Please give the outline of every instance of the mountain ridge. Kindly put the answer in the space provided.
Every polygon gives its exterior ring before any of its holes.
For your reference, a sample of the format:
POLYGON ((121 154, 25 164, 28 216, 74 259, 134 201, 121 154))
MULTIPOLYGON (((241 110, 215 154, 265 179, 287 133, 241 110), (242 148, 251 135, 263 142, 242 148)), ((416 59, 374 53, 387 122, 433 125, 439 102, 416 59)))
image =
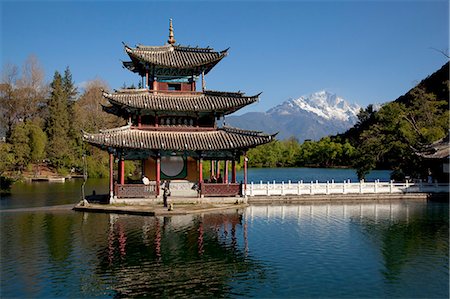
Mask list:
POLYGON ((244 129, 257 130, 272 134, 278 132, 278 139, 285 139, 294 137, 300 141, 303 141, 308 139, 317 140, 325 136, 344 132, 355 124, 361 107, 356 104, 350 104, 344 99, 331 92, 322 90, 308 95, 304 95, 294 99, 290 98, 264 112, 248 112, 239 116, 228 116, 225 120, 226 124, 244 129))

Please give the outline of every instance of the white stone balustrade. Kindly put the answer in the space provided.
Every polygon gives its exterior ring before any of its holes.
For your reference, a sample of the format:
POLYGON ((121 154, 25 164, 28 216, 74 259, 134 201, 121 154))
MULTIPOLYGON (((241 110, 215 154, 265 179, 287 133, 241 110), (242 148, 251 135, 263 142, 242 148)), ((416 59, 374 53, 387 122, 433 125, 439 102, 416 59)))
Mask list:
POLYGON ((389 182, 381 182, 377 180, 374 182, 369 182, 361 181, 356 183, 348 182, 337 183, 333 180, 330 182, 318 182, 318 181, 307 183, 300 181, 297 183, 292 183, 290 180, 286 185, 285 182, 276 183, 276 181, 264 183, 261 180, 259 184, 251 182, 247 189, 246 196, 270 196, 293 195, 304 195, 308 194, 312 195, 319 194, 373 194, 408 193, 432 193, 449 192, 449 184, 445 183, 432 183, 434 184, 404 182, 400 183, 391 181, 389 182))

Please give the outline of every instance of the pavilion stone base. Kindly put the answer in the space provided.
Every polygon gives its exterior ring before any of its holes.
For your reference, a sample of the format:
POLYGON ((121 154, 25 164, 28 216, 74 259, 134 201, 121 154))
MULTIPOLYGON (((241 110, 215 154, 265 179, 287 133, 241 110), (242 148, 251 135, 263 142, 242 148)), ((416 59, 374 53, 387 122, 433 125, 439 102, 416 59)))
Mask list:
POLYGON ((198 193, 197 192, 197 187, 195 182, 191 182, 186 180, 178 180, 176 181, 171 181, 170 184, 170 188, 171 196, 174 197, 197 197, 198 193))
MULTIPOLYGON (((168 199, 168 204, 173 203, 174 205, 179 204, 240 204, 247 203, 247 198, 239 196, 233 197, 205 197, 201 198, 197 197, 181 197, 170 196, 168 199)), ((153 198, 115 198, 110 199, 110 204, 116 204, 139 205, 163 205, 163 197, 153 198)))

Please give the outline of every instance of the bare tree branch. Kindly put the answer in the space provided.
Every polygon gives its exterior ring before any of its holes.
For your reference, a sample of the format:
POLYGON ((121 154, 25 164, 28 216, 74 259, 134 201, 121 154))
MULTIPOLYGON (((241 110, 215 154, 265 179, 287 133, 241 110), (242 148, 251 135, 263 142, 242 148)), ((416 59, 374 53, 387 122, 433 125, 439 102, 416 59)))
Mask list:
POLYGON ((434 50, 442 54, 443 55, 448 59, 450 59, 450 57, 448 49, 446 51, 437 49, 436 48, 430 47, 430 49, 434 50))

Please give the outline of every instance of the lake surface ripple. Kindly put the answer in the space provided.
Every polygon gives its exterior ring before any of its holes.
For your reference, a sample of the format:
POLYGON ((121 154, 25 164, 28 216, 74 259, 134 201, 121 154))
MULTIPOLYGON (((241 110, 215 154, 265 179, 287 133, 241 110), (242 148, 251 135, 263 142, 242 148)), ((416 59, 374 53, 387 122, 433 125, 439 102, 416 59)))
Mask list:
POLYGON ((449 298, 449 205, 440 203, 393 201, 378 203, 338 203, 317 205, 253 206, 243 209, 211 214, 165 217, 153 217, 83 213, 64 210, 44 211, 1 211, 1 297, 54 297, 97 297, 101 298, 144 297, 320 297, 359 298, 363 297, 430 298, 449 298))

